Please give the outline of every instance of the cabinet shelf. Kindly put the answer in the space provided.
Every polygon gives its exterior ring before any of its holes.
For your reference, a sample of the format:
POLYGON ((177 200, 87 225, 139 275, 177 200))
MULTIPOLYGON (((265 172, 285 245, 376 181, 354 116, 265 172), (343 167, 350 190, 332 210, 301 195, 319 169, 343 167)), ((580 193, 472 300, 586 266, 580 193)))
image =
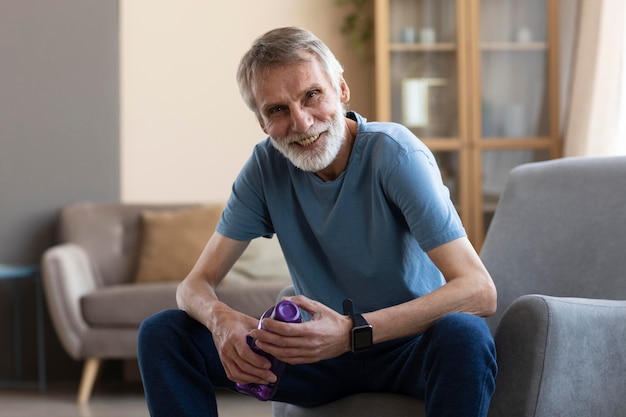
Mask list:
POLYGON ((482 51, 506 51, 504 52, 513 51, 544 51, 548 49, 548 44, 545 42, 528 42, 524 43, 514 42, 490 42, 486 43, 482 43, 480 47, 482 51))
POLYGON ((499 137, 497 138, 482 138, 479 143, 480 146, 486 149, 546 149, 554 146, 552 138, 548 137, 522 138, 514 138, 510 137, 504 138, 499 137))
POLYGON ((453 43, 435 43, 431 44, 419 43, 392 43, 388 46, 392 52, 455 52, 457 49, 457 45, 453 43))
POLYGON ((424 144, 430 149, 434 151, 453 151, 460 150, 462 145, 461 139, 457 138, 428 138, 423 140, 424 144))

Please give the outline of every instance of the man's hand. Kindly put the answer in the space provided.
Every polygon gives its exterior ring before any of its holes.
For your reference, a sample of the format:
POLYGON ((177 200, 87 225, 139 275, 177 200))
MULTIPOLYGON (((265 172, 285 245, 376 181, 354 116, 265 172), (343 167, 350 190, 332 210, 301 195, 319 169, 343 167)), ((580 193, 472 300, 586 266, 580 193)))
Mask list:
POLYGON ((246 341, 246 336, 257 327, 258 320, 228 308, 220 313, 220 317, 216 322, 220 324, 213 332, 213 338, 222 363, 229 379, 237 383, 253 383, 264 384, 276 382, 276 376, 269 370, 271 365, 269 360, 253 352, 246 341))
POLYGON ((185 311, 192 317, 205 325, 211 332, 220 358, 228 378, 237 383, 255 383, 264 384, 275 381, 276 377, 269 369, 271 364, 267 359, 254 353, 246 342, 246 336, 257 327, 258 320, 234 310, 218 300, 214 290, 244 251, 248 245, 249 241, 240 241, 228 238, 215 231, 207 244, 198 261, 190 273, 181 283, 178 287, 176 297, 179 308, 185 311))
POLYGON ((297 296, 288 298, 301 308, 311 314, 313 320, 302 323, 285 323, 271 319, 265 319, 263 323, 264 330, 256 329, 249 333, 256 339, 256 345, 261 349, 286 363, 293 364, 313 363, 338 356, 350 350, 349 332, 352 326, 352 319, 342 315, 320 303, 302 296, 297 296))

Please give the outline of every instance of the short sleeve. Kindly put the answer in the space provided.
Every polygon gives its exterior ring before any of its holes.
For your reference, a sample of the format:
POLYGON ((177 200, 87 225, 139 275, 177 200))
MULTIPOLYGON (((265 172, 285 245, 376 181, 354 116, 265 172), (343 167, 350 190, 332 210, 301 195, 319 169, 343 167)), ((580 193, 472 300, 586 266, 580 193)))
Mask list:
POLYGON ((264 189, 264 180, 260 164, 268 161, 263 161, 263 152, 258 144, 252 155, 241 170, 233 184, 232 191, 216 230, 225 236, 238 240, 250 240, 261 236, 270 237, 275 233, 267 207, 264 189))
POLYGON ((402 213, 412 234, 424 251, 428 251, 442 244, 466 235, 458 214, 450 199, 449 191, 442 181, 440 172, 433 155, 425 150, 417 149, 408 152, 404 155, 398 158, 397 163, 391 167, 386 181, 385 188, 389 197, 402 213))

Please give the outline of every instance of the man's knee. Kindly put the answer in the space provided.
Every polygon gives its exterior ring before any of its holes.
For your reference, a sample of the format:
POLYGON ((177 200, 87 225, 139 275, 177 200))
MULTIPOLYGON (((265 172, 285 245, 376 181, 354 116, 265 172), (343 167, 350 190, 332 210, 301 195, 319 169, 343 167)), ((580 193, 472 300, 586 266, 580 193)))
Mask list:
POLYGON ((172 328, 172 324, 177 322, 179 320, 178 316, 185 313, 179 310, 166 310, 155 314, 143 320, 139 328, 138 337, 139 343, 146 340, 150 340, 155 337, 163 336, 163 334, 169 332, 172 328))
POLYGON ((484 355, 495 358, 495 346, 493 338, 485 321, 480 317, 474 315, 463 313, 454 313, 445 316, 437 321, 430 329, 431 335, 431 342, 436 346, 438 351, 443 351, 456 356, 468 357, 484 355))
POLYGON ((455 313, 446 316, 437 321, 428 331, 430 337, 426 365, 426 398, 430 398, 427 405, 433 414, 443 414, 443 410, 449 409, 451 404, 462 404, 467 415, 484 415, 495 387, 495 379, 497 372, 495 345, 488 327, 483 319, 473 315, 462 313, 455 313))
POLYGON ((488 327, 484 319, 475 315, 464 313, 452 313, 443 317, 434 323, 432 327, 437 334, 449 334, 456 335, 460 338, 483 339, 492 340, 492 338, 488 327))

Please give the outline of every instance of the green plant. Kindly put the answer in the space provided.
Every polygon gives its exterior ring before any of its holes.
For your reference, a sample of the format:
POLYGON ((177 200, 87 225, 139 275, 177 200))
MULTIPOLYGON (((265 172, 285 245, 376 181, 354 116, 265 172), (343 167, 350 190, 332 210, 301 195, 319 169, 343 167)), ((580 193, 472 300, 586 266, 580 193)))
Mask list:
POLYGON ((369 12, 369 4, 372 0, 336 0, 336 4, 341 7, 349 7, 350 11, 344 17, 341 28, 341 33, 345 35, 353 48, 360 54, 366 54, 368 45, 373 36, 374 27, 372 18, 369 12))

